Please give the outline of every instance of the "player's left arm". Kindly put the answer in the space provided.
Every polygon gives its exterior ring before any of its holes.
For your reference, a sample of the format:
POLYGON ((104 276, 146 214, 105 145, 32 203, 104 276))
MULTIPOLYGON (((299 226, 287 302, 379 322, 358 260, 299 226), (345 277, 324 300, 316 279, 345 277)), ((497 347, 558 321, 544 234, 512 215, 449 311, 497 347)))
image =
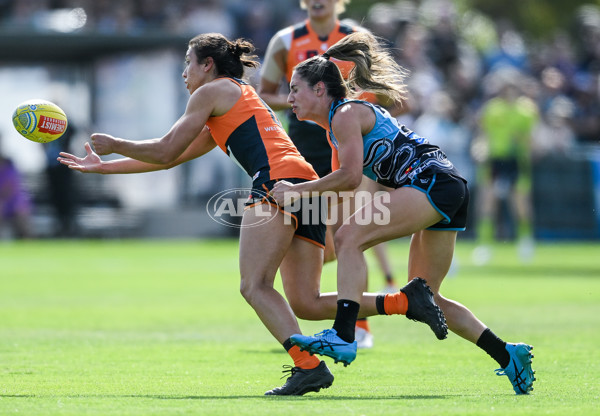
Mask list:
MULTIPOLYGON (((364 125, 372 125, 369 115, 361 107, 367 107, 356 103, 350 103, 343 106, 337 111, 332 120, 332 129, 338 141, 338 158, 340 165, 338 169, 320 179, 296 184, 292 184, 285 181, 280 181, 276 183, 272 191, 273 198, 281 205, 287 205, 294 199, 304 192, 315 192, 320 194, 329 191, 336 192, 354 190, 359 186, 362 180, 363 150, 363 143, 362 134, 365 129, 364 125)), ((368 109, 373 118, 372 110, 368 109)))

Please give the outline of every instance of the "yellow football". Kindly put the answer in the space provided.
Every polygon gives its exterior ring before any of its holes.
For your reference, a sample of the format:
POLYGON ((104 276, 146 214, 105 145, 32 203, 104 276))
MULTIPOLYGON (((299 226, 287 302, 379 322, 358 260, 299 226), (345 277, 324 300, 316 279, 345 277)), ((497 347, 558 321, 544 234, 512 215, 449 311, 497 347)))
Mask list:
POLYGON ((52 102, 40 99, 34 99, 23 102, 19 105, 14 112, 12 117, 15 128, 22 136, 32 141, 40 143, 47 143, 57 139, 65 132, 68 123, 66 114, 62 109, 52 102))

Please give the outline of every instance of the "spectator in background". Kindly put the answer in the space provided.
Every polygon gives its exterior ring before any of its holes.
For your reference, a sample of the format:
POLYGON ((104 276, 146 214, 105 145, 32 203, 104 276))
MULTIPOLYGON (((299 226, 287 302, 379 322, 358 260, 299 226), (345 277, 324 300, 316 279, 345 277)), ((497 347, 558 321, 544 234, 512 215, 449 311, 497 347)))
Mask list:
POLYGON ((545 67, 540 73, 539 91, 537 95, 537 101, 541 112, 544 113, 549 110, 554 100, 559 97, 566 97, 566 93, 567 87, 566 78, 562 72, 556 67, 545 67))
POLYGON ((573 114, 574 107, 572 102, 565 97, 555 97, 549 104, 547 111, 542 113, 542 117, 534 130, 532 138, 533 140, 532 155, 535 160, 546 159, 568 158, 576 143, 576 136, 570 122, 573 114))
POLYGON ((570 93, 574 103, 574 110, 572 123, 578 142, 587 145, 600 145, 600 17, 600 6, 592 4, 581 5, 575 12, 574 31, 578 52, 578 57, 576 69, 570 80, 571 89, 570 93))
POLYGON ((141 30, 141 21, 136 17, 137 11, 132 3, 128 2, 123 2, 111 0, 95 0, 92 9, 92 16, 94 20, 94 27, 95 31, 106 34, 139 34, 141 30))
POLYGON ((439 68, 446 79, 448 79, 452 68, 457 62, 459 58, 459 44, 456 30, 454 26, 454 21, 450 12, 439 16, 435 24, 430 30, 428 41, 428 55, 438 69, 439 68))
POLYGON ((32 205, 30 197, 23 184, 20 172, 17 169, 11 159, 4 155, 0 152, 0 237, 4 236, 6 231, 10 235, 20 239, 32 237, 31 231, 30 220, 32 209, 32 205), (7 224, 10 228, 6 230, 7 224))
POLYGON ((235 22, 238 33, 249 39, 251 39, 256 47, 259 54, 264 55, 273 32, 274 20, 276 12, 273 8, 273 3, 267 0, 239 0, 231 6, 231 10, 235 18, 235 22))
POLYGON ((152 31, 159 30, 167 25, 167 18, 173 6, 172 3, 165 0, 140 0, 139 5, 139 16, 143 24, 144 29, 152 31))
POLYGON ((425 107, 425 111, 415 120, 414 125, 415 130, 424 137, 435 143, 442 148, 444 152, 467 181, 471 182, 474 178, 473 165, 469 152, 471 141, 471 130, 462 124, 458 115, 457 103, 455 103, 447 92, 443 91, 438 91, 431 96, 425 107))
POLYGON ((408 89, 410 94, 410 109, 408 113, 404 114, 399 117, 399 121, 404 124, 412 125, 417 117, 423 113, 425 103, 429 96, 443 87, 442 81, 437 75, 437 71, 427 54, 427 41, 428 35, 427 28, 417 23, 412 22, 407 24, 404 30, 400 32, 395 42, 398 48, 399 55, 395 60, 410 72, 410 76, 407 80, 408 89))
POLYGON ((529 261, 533 255, 533 242, 531 188, 531 137, 533 129, 539 120, 538 108, 534 101, 522 94, 518 82, 520 75, 517 71, 505 69, 492 74, 488 82, 497 83, 498 93, 482 105, 480 121, 481 136, 479 144, 484 151, 479 153, 478 194, 480 199, 477 232, 479 245, 473 253, 473 261, 477 264, 485 264, 491 258, 490 243, 494 238, 501 237, 498 218, 502 204, 506 204, 511 216, 511 220, 516 223, 516 235, 519 241, 519 253, 523 261, 529 261))
POLYGON ((183 11, 179 28, 180 32, 185 34, 190 33, 221 33, 227 36, 232 36, 236 34, 235 21, 232 14, 219 0, 184 0, 183 11))
POLYGON ((579 7, 575 13, 574 31, 577 37, 580 58, 578 65, 579 69, 585 72, 594 72, 597 74, 600 69, 600 6, 591 4, 587 4, 579 7))
POLYGON ((40 28, 45 11, 49 10, 49 0, 14 0, 12 3, 12 7, 10 11, 10 19, 7 20, 7 26, 17 29, 21 29, 40 28))
POLYGON ((483 59, 488 72, 488 74, 506 67, 512 67, 520 71, 526 71, 529 65, 526 51, 524 41, 520 33, 513 29, 508 22, 502 22, 498 25, 499 41, 496 46, 486 53, 483 59))
POLYGON ((599 79, 598 74, 593 74, 589 72, 581 71, 574 76, 573 83, 573 97, 575 104, 575 110, 573 116, 573 127, 579 143, 589 145, 593 144, 597 145, 600 144, 600 96, 598 91, 599 79))

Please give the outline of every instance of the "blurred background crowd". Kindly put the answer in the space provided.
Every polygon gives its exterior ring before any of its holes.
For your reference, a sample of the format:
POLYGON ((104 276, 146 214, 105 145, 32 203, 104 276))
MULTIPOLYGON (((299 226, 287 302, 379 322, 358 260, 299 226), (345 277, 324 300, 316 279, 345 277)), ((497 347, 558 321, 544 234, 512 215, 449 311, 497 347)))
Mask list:
MULTIPOLYGON (((442 147, 471 183, 474 191, 482 187, 486 161, 498 157, 516 157, 526 153, 532 171, 523 187, 533 200, 530 216, 536 213, 537 237, 567 237, 600 238, 600 217, 597 212, 600 202, 600 7, 598 2, 560 2, 554 9, 537 1, 525 2, 513 10, 506 10, 520 2, 508 2, 432 0, 368 1, 353 0, 341 16, 365 27, 386 40, 400 64, 409 70, 410 111, 398 117, 400 121, 442 147), (544 223, 544 213, 564 218, 565 203, 583 206, 589 211, 584 224, 570 223, 578 230, 564 231, 570 226, 555 218, 554 227, 544 223), (493 136, 506 127, 506 113, 522 121, 513 134, 527 137, 519 142, 501 143, 493 136), (503 117, 493 117, 501 108, 503 117), (572 187, 581 192, 572 194, 572 187)), ((25 31, 37 33, 40 37, 53 33, 140 37, 159 34, 187 37, 203 32, 219 32, 231 37, 244 37, 252 40, 262 58, 270 39, 279 29, 307 19, 297 0, 136 0, 0 0, 0 36, 9 37, 25 31)), ((71 151, 81 152, 81 142, 93 127, 102 126, 98 116, 103 104, 94 101, 99 93, 97 85, 90 94, 90 117, 79 117, 81 139, 71 151)), ((188 190, 175 191, 177 204, 189 200, 189 187, 202 188, 193 167, 186 169, 176 181, 188 190)), ((182 94, 175 98, 170 123, 180 113, 187 97, 182 94)), ((24 63, 4 62, 4 70, 19 70, 24 63)), ((0 123, 0 134, 6 137, 15 133, 0 123)), ((185 48, 185 44, 174 53, 173 61, 180 60, 185 48)), ((103 78, 102 68, 95 67, 94 79, 103 78)), ((490 184, 502 194, 502 183, 490 184)), ((7 155, 18 160, 20 151, 7 155)), ((215 189, 206 189, 198 194, 210 194, 215 189)), ((221 184, 236 185, 235 179, 221 184)), ((502 238, 512 238, 507 231, 502 238)), ((251 79, 258 82, 256 73, 251 79)), ((518 221, 513 218, 513 229, 518 221)))
MULTIPOLYGON (((505 17, 491 16, 475 9, 460 10, 460 2, 445 0, 412 1, 404 0, 393 2, 368 2, 365 15, 357 15, 366 7, 354 8, 351 1, 345 16, 386 39, 395 50, 400 63, 412 72, 411 85, 414 95, 413 116, 448 106, 446 97, 451 98, 453 109, 444 108, 454 120, 468 120, 503 80, 498 74, 500 69, 511 69, 512 73, 502 74, 520 85, 522 91, 533 99, 540 108, 540 116, 544 124, 549 124, 563 137, 553 137, 540 143, 540 153, 550 149, 563 151, 575 142, 583 144, 597 144, 600 131, 600 121, 598 117, 598 77, 600 69, 600 6, 592 3, 578 6, 576 2, 571 2, 571 13, 566 27, 551 27, 541 36, 530 33, 505 17)), ((189 36, 203 32, 219 32, 229 36, 250 38, 257 47, 259 54, 263 54, 272 35, 285 26, 302 21, 307 17, 297 1, 241 0, 0 0, 0 29, 5 32, 25 30, 43 34, 52 31, 78 33, 119 34, 135 36, 158 32, 189 36)))

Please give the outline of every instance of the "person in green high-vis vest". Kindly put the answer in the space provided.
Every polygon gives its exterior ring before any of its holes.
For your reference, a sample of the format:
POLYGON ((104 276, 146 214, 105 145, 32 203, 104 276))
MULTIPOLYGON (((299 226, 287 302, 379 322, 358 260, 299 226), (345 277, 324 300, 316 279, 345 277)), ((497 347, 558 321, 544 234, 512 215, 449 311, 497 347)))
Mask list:
POLYGON ((490 260, 492 254, 489 247, 496 237, 497 213, 503 201, 507 203, 516 228, 514 233, 518 241, 519 254, 522 261, 530 261, 533 255, 533 227, 531 193, 532 182, 531 165, 531 138, 532 132, 539 119, 538 107, 534 101, 522 93, 519 84, 519 73, 512 73, 501 76, 498 93, 483 105, 480 116, 480 139, 485 149, 485 156, 481 158, 477 178, 480 201, 477 224, 477 237, 478 245, 473 254, 473 259, 476 264, 484 264, 490 260))

